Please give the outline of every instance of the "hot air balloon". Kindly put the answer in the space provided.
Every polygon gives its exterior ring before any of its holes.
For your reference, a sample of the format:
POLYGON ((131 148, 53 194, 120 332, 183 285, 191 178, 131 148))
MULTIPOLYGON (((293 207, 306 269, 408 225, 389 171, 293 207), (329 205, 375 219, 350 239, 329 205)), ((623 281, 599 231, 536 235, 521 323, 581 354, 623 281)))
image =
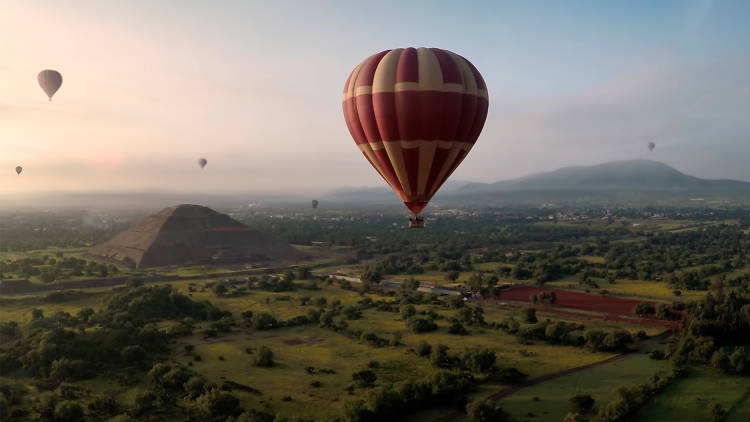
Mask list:
POLYGON ((18 166, 14 169, 19 176, 23 169, 21 166, 18 166))
POLYGON ((463 160, 476 141, 483 127, 488 112, 488 91, 481 74, 468 60, 450 51, 434 48, 400 48, 380 52, 367 58, 352 71, 345 84, 343 96, 343 111, 348 128, 355 142, 368 161, 390 186, 414 215, 410 222, 411 227, 423 227, 423 220, 419 215, 436 192, 463 160))
POLYGON ((652 152, 655 147, 655 143, 653 142, 649 142, 648 145, 648 149, 652 152))
POLYGON ((204 168, 206 166, 207 162, 208 161, 204 158, 200 158, 198 161, 199 166, 202 168, 204 168))
POLYGON ((312 208, 315 209, 317 208, 319 203, 318 200, 312 200, 312 208))
POLYGON ((55 93, 57 92, 60 87, 62 83, 62 76, 58 71, 46 69, 41 71, 38 75, 37 79, 39 84, 44 91, 48 97, 50 102, 55 93))

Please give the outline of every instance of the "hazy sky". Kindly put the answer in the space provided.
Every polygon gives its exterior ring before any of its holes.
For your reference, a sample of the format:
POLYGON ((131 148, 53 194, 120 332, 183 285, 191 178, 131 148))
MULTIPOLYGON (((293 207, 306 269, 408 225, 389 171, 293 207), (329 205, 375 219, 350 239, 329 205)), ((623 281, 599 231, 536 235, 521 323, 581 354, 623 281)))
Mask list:
POLYGON ((207 191, 317 189, 384 184, 354 145, 344 122, 340 102, 344 83, 351 69, 370 54, 393 47, 431 46, 449 49, 470 59, 485 77, 490 95, 489 117, 479 141, 452 179, 495 181, 564 166, 634 158, 653 158, 700 177, 750 179, 750 2, 744 1, 556 1, 548 2, 366 1, 64 1, 0 0, 0 193, 65 190, 152 189, 207 191), (36 82, 36 73, 45 67, 61 71, 64 84, 50 104, 36 82), (201 172, 195 160, 206 156, 209 165, 201 172), (12 169, 19 164, 26 168, 19 178, 12 169), (653 154, 645 146, 650 140, 658 144, 653 154))

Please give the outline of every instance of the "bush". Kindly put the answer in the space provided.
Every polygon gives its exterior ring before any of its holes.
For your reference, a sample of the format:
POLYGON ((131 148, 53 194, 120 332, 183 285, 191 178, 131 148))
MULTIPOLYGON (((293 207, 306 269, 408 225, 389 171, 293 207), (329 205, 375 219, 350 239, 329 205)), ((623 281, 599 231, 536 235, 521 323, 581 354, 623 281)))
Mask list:
POLYGON ((569 399, 571 406, 571 412, 581 414, 586 414, 592 411, 595 401, 590 395, 586 394, 576 394, 569 399))
POLYGON ((402 306, 400 310, 400 312, 402 320, 406 321, 416 315, 416 310, 414 306, 410 304, 404 306, 402 306))
POLYGON ((537 323, 538 321, 536 314, 536 309, 532 308, 525 308, 522 310, 522 314, 521 316, 522 320, 526 323, 537 323))
POLYGON ((141 346, 137 345, 132 345, 124 347, 121 353, 121 357, 126 364, 134 364, 143 361, 147 357, 147 353, 141 346))
POLYGON ((428 343, 424 341, 420 341, 420 342, 417 347, 416 351, 418 356, 422 357, 426 357, 430 355, 432 350, 432 346, 428 343))
POLYGON ((713 421, 720 422, 718 421, 724 420, 723 419, 727 412, 722 406, 719 402, 715 402, 710 405, 709 410, 710 413, 712 417, 713 421))
POLYGON ((468 333, 464 326, 460 323, 456 322, 451 325, 448 330, 450 334, 462 335, 466 335, 468 333))
POLYGON ((274 364, 274 357, 273 353, 270 349, 265 346, 261 346, 257 353, 254 357, 253 364, 259 367, 272 367, 274 364))
POLYGON ((84 417, 84 412, 82 406, 78 403, 74 401, 61 401, 55 406, 54 417, 55 422, 76 422, 83 421, 84 417))
POLYGON ((438 328, 432 319, 423 318, 417 317, 413 317, 407 321, 407 325, 412 332, 416 333, 420 333, 432 331, 436 330, 438 328))
POLYGON ((377 378, 375 373, 371 370, 367 369, 356 372, 352 374, 352 379, 356 386, 360 388, 368 388, 373 386, 377 378))
POLYGON ((466 409, 469 419, 474 422, 502 422, 509 421, 510 419, 509 415, 503 410, 500 404, 491 402, 487 400, 478 400, 467 405, 466 409))

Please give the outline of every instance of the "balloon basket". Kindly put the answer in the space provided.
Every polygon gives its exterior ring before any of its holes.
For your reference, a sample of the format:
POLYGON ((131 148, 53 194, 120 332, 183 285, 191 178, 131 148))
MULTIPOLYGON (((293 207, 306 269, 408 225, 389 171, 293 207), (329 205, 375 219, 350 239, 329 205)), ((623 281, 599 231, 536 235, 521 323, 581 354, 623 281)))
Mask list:
POLYGON ((409 218, 409 227, 412 228, 424 228, 424 221, 423 217, 419 216, 416 216, 412 218, 409 218))

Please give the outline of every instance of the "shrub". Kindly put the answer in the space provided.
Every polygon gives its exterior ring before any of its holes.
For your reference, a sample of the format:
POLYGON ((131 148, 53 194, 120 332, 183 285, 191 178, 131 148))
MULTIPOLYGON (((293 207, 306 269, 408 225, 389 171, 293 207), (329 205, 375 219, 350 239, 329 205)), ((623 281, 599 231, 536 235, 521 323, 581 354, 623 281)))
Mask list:
POLYGON ((436 330, 438 328, 432 319, 423 318, 417 317, 413 317, 407 321, 407 326, 415 333, 420 333, 432 331, 436 330))
POLYGON ((429 356, 432 350, 432 346, 428 343, 424 341, 420 341, 420 342, 417 347, 416 351, 418 356, 422 357, 426 357, 429 356))
POLYGON ((586 394, 576 394, 569 399, 571 406, 571 410, 573 413, 584 414, 591 412, 595 403, 595 401, 590 395, 586 394))
POLYGON ((524 308, 522 311, 522 320, 527 323, 534 323, 538 322, 538 320, 536 314, 536 309, 532 308, 524 308))
POLYGON ((270 349, 265 346, 261 346, 257 353, 255 355, 253 361, 253 365, 260 367, 272 367, 274 364, 274 357, 273 353, 270 349))
POLYGON ((510 420, 509 416, 498 403, 494 403, 487 400, 478 400, 467 405, 466 409, 469 419, 474 422, 502 422, 510 420))
POLYGON ((460 323, 459 322, 455 322, 450 326, 448 330, 450 334, 462 335, 466 335, 468 333, 464 326, 460 323))
POLYGON ((352 373, 352 379, 355 384, 356 385, 361 388, 368 388, 374 385, 377 378, 376 374, 372 370, 367 369, 352 373))

